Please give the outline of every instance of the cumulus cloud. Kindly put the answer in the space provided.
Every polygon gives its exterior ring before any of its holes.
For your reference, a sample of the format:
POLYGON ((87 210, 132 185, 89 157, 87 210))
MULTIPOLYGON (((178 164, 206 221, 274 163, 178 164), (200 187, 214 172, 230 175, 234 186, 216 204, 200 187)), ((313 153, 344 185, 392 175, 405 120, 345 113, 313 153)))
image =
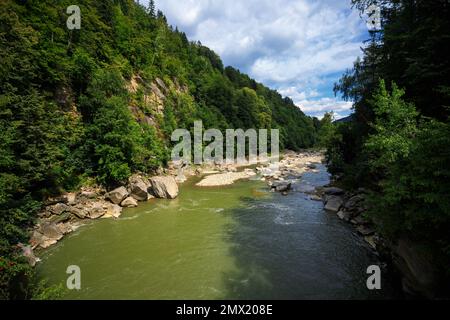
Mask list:
POLYGON ((337 112, 345 114, 349 112, 351 104, 334 99, 332 89, 334 83, 345 70, 352 66, 353 62, 360 53, 360 48, 367 33, 367 28, 357 12, 351 10, 351 0, 340 1, 332 0, 202 0, 162 0, 155 3, 165 13, 170 23, 185 31, 191 40, 198 40, 214 50, 221 56, 225 64, 234 66, 249 74, 257 80, 280 91, 284 95, 291 97, 309 115, 320 115, 328 107, 334 106, 337 112), (307 95, 308 99, 295 96, 303 93, 307 95))
POLYGON ((333 112, 336 119, 340 119, 348 115, 352 109, 354 103, 347 101, 342 101, 334 97, 318 97, 320 96, 319 92, 315 90, 305 91, 300 91, 295 87, 290 87, 283 89, 279 89, 279 91, 282 95, 291 97, 296 105, 305 113, 319 118, 323 117, 324 113, 329 112, 333 112))

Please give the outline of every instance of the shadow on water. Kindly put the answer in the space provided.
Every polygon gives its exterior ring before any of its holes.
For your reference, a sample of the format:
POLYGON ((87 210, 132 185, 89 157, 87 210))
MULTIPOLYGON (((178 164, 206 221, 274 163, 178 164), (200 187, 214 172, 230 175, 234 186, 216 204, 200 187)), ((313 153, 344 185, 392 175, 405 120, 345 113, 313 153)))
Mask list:
MULTIPOLYGON (((392 299, 401 297, 391 284, 391 278, 384 270, 382 276, 382 290, 369 291, 366 285, 368 276, 366 272, 369 265, 382 265, 377 256, 355 232, 352 227, 338 219, 336 215, 325 212, 322 203, 310 200, 308 195, 300 192, 293 192, 287 196, 276 194, 269 199, 240 199, 246 204, 230 212, 236 222, 235 227, 228 230, 227 240, 231 245, 231 253, 237 266, 236 271, 225 272, 222 277, 226 287, 226 299, 392 299)), ((327 184, 329 179, 326 169, 321 165, 319 173, 306 173, 295 189, 302 189, 305 185, 313 187, 327 184)))

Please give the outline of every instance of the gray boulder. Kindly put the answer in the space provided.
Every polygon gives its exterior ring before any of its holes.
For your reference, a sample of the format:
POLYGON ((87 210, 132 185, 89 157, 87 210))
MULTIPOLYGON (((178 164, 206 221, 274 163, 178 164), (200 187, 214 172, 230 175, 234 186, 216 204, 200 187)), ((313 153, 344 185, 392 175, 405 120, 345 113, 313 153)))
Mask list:
POLYGON ((48 209, 52 214, 57 215, 61 215, 62 213, 70 211, 70 207, 67 205, 63 203, 58 203, 54 205, 48 208, 48 209))
POLYGON ((359 225, 357 228, 357 232, 363 236, 370 236, 374 234, 375 234, 375 230, 369 226, 365 225, 359 225))
POLYGON ((120 187, 108 193, 106 197, 108 199, 113 203, 115 204, 119 204, 128 196, 128 192, 126 188, 124 187, 120 187))
POLYGON ((292 186, 292 184, 290 183, 284 183, 280 184, 275 187, 277 192, 281 192, 283 193, 291 190, 292 186))
POLYGON ((146 185, 142 180, 134 182, 130 185, 131 193, 131 197, 138 201, 144 201, 148 200, 148 194, 147 189, 148 191, 148 185, 146 185))
POLYGON ((127 208, 133 208, 138 206, 138 203, 135 198, 131 197, 129 197, 122 201, 121 206, 127 208))
POLYGON ((363 225, 369 223, 360 215, 352 218, 350 222, 354 225, 363 225))
POLYGON ((342 195, 346 192, 345 191, 339 188, 335 187, 327 187, 323 189, 323 193, 327 195, 342 195))
POLYGON ((364 199, 362 196, 358 195, 351 198, 346 202, 344 206, 347 210, 351 211, 353 210, 357 210, 359 206, 359 205, 364 199))
POLYGON ((44 236, 49 239, 55 240, 58 241, 63 237, 63 234, 60 229, 56 224, 44 223, 40 226, 40 227, 38 231, 44 236))
POLYGON ((33 249, 37 247, 43 248, 44 249, 49 247, 52 245, 56 244, 58 240, 54 239, 51 239, 36 231, 34 231, 32 236, 30 240, 30 244, 31 244, 33 249))
POLYGON ((329 196, 327 199, 325 206, 325 210, 333 212, 339 212, 343 204, 343 200, 341 197, 337 196, 329 196))
POLYGON ((71 213, 75 216, 80 219, 85 219, 88 214, 88 213, 84 208, 72 207, 71 209, 71 213))
POLYGON ((150 180, 152 187, 152 192, 155 197, 160 198, 174 199, 178 196, 179 192, 179 189, 177 184, 174 178, 169 176, 157 176, 159 177, 154 177, 150 179, 150 180))
POLYGON ((337 214, 340 219, 348 222, 349 221, 351 220, 351 213, 349 212, 340 210, 337 214))
POLYGON ((110 203, 106 203, 103 207, 105 211, 105 214, 101 217, 104 218, 119 218, 122 212, 122 208, 121 206, 110 203))
POLYGON ((98 195, 96 191, 90 190, 84 190, 79 193, 80 198, 89 199, 95 199, 98 195))
POLYGON ((93 207, 89 209, 88 217, 91 219, 97 219, 105 215, 106 214, 106 210, 102 207, 98 206, 93 206, 93 207))

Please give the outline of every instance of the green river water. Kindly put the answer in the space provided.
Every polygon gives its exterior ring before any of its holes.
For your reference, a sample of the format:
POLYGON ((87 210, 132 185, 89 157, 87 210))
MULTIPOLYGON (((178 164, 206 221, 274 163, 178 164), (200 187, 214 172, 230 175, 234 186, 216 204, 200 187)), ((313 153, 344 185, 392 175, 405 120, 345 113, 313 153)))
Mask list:
POLYGON ((94 221, 84 226, 41 254, 42 261, 37 268, 39 276, 52 284, 65 283, 67 278, 66 269, 72 264, 81 268, 81 290, 65 290, 64 299, 356 299, 393 298, 396 294, 387 275, 383 275, 383 291, 369 291, 366 286, 366 270, 369 265, 380 264, 377 257, 351 227, 341 221, 334 215, 324 212, 322 203, 312 201, 302 191, 316 185, 325 185, 328 181, 328 175, 322 166, 319 174, 307 173, 297 185, 297 190, 286 196, 269 193, 265 184, 259 181, 242 181, 228 187, 212 188, 200 188, 195 186, 195 179, 181 186, 179 199, 171 200, 152 200, 134 209, 126 209, 120 219, 94 221))

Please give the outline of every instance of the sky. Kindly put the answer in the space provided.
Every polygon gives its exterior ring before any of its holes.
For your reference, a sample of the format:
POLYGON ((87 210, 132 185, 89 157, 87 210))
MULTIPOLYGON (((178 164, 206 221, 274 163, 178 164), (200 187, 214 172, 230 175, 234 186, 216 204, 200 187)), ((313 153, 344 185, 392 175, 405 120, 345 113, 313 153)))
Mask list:
POLYGON ((271 88, 277 90, 284 96, 290 97, 306 114, 321 118, 325 112, 334 111, 337 119, 351 114, 352 102, 343 101, 334 95, 333 87, 347 68, 351 68, 357 57, 362 55, 361 48, 368 35, 366 23, 356 10, 351 10, 350 0, 161 0, 155 0, 156 7, 164 12, 170 25, 176 26, 187 34, 188 38, 193 41, 200 41, 220 55, 225 65, 230 65, 248 74, 253 78, 271 88))

